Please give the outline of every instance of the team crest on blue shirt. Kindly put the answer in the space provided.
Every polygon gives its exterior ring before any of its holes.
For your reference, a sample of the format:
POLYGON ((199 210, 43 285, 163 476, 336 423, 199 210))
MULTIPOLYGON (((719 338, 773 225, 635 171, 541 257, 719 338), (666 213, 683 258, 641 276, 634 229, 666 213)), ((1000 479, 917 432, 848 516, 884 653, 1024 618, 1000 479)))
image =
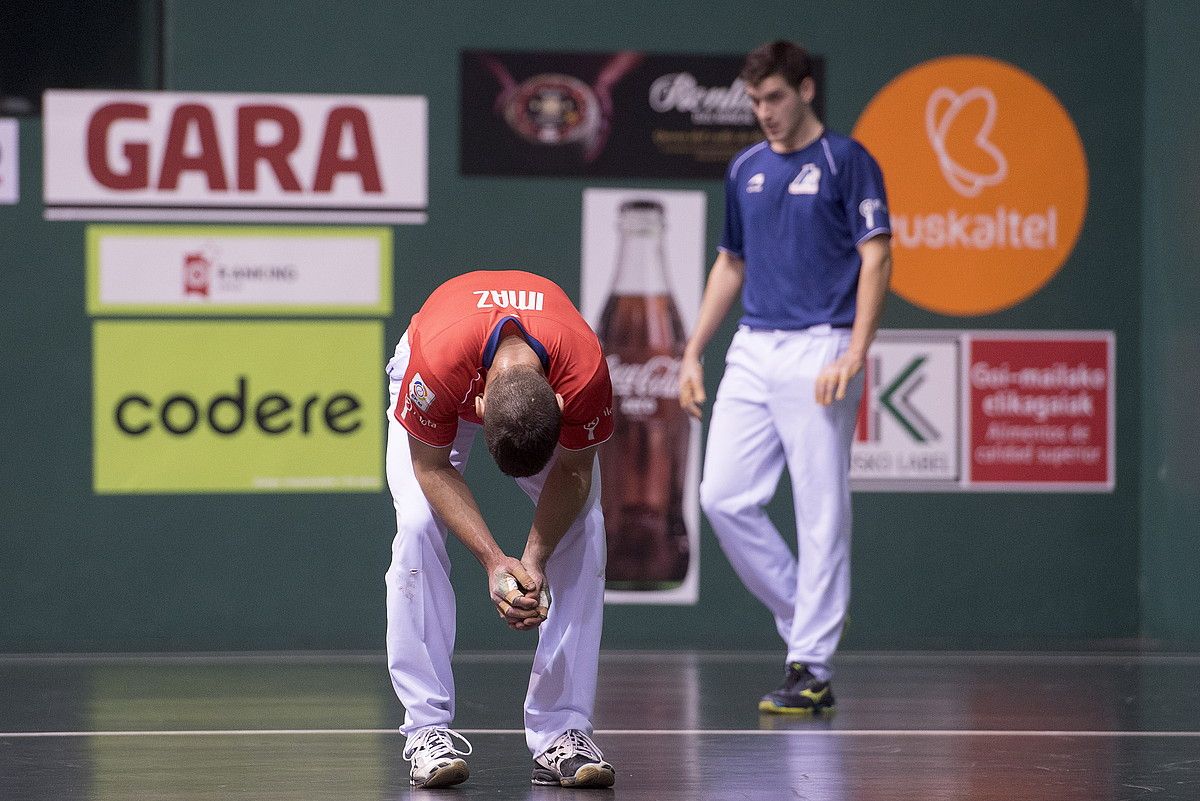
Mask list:
POLYGON ((858 207, 860 215, 864 218, 865 225, 867 229, 874 229, 876 226, 876 217, 886 211, 882 200, 878 198, 869 198, 863 200, 858 207))
POLYGON ((802 166, 800 171, 788 186, 788 193, 794 195, 814 195, 818 193, 822 173, 820 168, 811 162, 802 166))
POLYGON ((746 193, 758 193, 762 192, 765 180, 765 175, 760 172, 755 174, 747 181, 746 188, 746 193))

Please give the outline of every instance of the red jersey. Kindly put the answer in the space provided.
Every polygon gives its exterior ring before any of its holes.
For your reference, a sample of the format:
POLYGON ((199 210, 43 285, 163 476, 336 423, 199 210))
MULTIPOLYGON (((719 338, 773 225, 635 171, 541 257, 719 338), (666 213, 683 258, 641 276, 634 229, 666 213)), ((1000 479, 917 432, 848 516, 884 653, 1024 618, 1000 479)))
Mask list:
POLYGON ((475 398, 481 393, 505 324, 512 320, 541 361, 550 385, 564 400, 559 445, 577 451, 604 442, 613 434, 612 391, 607 363, 598 339, 564 292, 553 281, 524 271, 477 271, 454 277, 437 288, 413 317, 408 332, 411 353, 400 397, 392 413, 407 431, 422 442, 440 448, 453 443, 459 418, 481 424, 475 412, 475 398))

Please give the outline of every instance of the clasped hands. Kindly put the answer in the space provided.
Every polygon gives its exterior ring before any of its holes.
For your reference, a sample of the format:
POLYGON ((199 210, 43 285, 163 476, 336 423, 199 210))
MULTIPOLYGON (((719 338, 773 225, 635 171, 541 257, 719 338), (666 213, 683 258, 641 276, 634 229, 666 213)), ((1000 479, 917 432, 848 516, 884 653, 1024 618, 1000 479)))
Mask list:
POLYGON ((510 628, 521 631, 535 628, 547 620, 550 598, 543 572, 512 557, 506 557, 489 571, 489 588, 492 599, 500 616, 510 628))

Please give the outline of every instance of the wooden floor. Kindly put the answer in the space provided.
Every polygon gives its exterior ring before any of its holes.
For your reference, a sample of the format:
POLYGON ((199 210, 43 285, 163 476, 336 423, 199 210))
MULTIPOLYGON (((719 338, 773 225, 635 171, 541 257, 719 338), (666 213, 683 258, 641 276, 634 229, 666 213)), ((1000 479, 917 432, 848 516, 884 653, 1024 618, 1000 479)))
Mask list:
POLYGON ((411 790, 398 727, 402 712, 389 687, 381 656, 268 655, 233 657, 0 658, 0 798, 4 801, 202 801, 222 799, 265 801, 378 801, 413 798, 555 800, 583 796, 628 799, 779 799, 821 801, 1196 801, 1200 798, 1200 655, 862 653, 840 655, 834 684, 840 711, 829 721, 805 721, 758 715, 755 701, 782 678, 779 654, 613 653, 602 658, 595 738, 618 770, 614 790, 573 791, 531 786, 520 712, 530 654, 463 654, 455 661, 460 704, 455 727, 473 743, 468 782, 448 790, 411 790))

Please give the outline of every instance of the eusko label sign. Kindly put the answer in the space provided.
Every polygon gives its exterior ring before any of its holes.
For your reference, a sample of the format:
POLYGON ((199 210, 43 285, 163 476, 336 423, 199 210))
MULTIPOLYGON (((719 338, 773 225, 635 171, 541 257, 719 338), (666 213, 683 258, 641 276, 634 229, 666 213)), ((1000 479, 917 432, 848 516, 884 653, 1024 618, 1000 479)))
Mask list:
POLYGON ((1019 491, 1108 492, 1115 488, 1115 337, 1108 331, 1014 331, 880 330, 865 365, 866 383, 853 443, 850 477, 856 491, 1019 491))

